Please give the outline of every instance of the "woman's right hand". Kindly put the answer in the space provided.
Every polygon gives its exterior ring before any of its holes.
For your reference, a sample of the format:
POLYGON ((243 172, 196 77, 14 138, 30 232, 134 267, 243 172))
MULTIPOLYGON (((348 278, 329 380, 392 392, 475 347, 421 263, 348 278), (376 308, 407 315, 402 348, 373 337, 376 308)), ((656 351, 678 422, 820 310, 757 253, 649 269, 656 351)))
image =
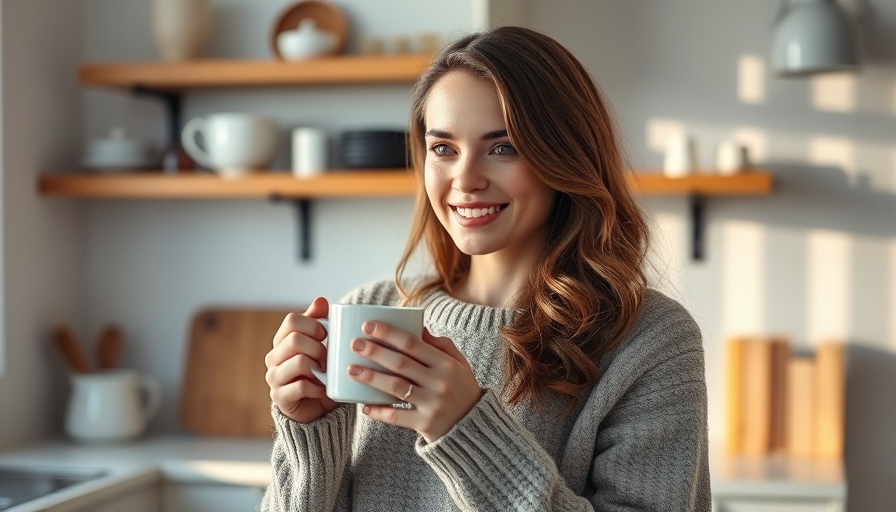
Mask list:
POLYGON ((286 316, 273 339, 273 349, 265 356, 266 372, 265 378, 270 390, 270 396, 273 402, 284 415, 299 423, 308 423, 320 418, 337 407, 337 403, 327 397, 325 388, 311 372, 311 368, 326 371, 326 347, 321 343, 326 336, 326 331, 316 319, 327 317, 329 306, 326 299, 317 297, 303 315, 291 313, 286 316))

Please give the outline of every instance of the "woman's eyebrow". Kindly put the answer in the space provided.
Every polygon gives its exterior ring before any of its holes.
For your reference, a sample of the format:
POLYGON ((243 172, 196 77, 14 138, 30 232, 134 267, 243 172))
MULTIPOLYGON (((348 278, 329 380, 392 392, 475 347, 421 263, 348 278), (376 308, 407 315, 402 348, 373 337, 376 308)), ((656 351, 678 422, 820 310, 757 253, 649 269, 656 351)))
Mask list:
POLYGON ((507 137, 508 133, 506 129, 497 129, 499 130, 494 130, 486 133, 482 136, 482 140, 489 140, 507 137))
POLYGON ((441 130, 435 129, 431 129, 425 132, 425 136, 429 137, 433 137, 449 139, 453 139, 455 137, 448 132, 441 130))
MULTIPOLYGON (((486 132, 481 138, 481 140, 490 140, 500 138, 507 137, 508 133, 506 129, 500 129, 486 132)), ((450 133, 446 131, 435 129, 429 129, 424 136, 450 139, 456 138, 450 133)))

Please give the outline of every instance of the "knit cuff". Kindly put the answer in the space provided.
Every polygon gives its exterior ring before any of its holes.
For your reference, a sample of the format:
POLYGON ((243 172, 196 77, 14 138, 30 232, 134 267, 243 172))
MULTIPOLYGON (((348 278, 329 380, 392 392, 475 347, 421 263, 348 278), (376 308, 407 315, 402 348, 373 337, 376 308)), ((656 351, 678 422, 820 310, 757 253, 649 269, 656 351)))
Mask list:
POLYGON ((272 459, 274 486, 283 497, 294 504, 301 504, 300 510, 331 509, 343 479, 346 475, 350 458, 355 406, 346 404, 339 406, 319 419, 306 424, 297 423, 283 414, 276 406, 272 406, 272 412, 277 432, 272 459))
POLYGON ((477 405, 446 434, 428 445, 422 438, 418 438, 415 448, 417 453, 431 466, 443 482, 454 500, 461 508, 482 509, 500 509, 510 507, 523 510, 544 510, 549 506, 552 491, 559 478, 555 463, 529 432, 509 415, 493 391, 487 390, 477 405))

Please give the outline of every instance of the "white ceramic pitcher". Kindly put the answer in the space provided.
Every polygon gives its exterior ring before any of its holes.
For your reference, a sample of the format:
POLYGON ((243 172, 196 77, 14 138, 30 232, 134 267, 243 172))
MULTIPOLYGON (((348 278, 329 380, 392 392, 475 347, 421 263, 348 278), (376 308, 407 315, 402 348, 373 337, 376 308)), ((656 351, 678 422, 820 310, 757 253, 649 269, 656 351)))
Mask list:
POLYGON ((132 439, 142 434, 148 422, 158 413, 161 403, 161 387, 154 378, 140 374, 133 370, 120 369, 84 374, 73 374, 71 378, 72 390, 67 409, 66 420, 66 433, 72 438, 79 441, 93 442, 122 441, 132 439))

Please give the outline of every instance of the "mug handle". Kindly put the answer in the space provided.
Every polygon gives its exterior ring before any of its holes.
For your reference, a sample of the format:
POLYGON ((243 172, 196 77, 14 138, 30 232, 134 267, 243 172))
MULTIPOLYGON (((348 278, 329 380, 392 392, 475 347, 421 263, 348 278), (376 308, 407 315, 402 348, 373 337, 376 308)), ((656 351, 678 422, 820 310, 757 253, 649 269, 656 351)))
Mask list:
POLYGON ((155 378, 145 375, 141 375, 138 383, 145 394, 145 399, 142 411, 144 423, 147 423, 157 415, 161 408, 162 390, 161 386, 155 378))
POLYGON ((199 145, 196 140, 197 134, 201 131, 205 124, 205 119, 197 117, 190 120, 184 127, 181 133, 181 144, 188 155, 203 166, 210 169, 213 167, 209 154, 203 149, 199 145))
MULTIPOLYGON (((319 371, 312 368, 311 370, 315 377, 318 378, 325 387, 327 386, 327 376, 326 372, 319 371)), ((318 322, 329 332, 329 324, 327 319, 317 319, 318 322)), ((323 341, 323 343, 326 343, 327 339, 326 337, 323 341)))

